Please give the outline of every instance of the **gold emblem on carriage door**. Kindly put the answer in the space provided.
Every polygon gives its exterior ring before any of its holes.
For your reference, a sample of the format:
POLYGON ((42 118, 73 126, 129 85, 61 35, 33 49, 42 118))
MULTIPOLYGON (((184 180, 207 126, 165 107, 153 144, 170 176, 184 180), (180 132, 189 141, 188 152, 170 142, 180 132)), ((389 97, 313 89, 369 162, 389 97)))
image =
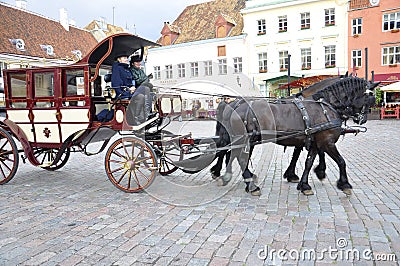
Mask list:
POLYGON ((43 131, 45 137, 49 138, 51 133, 51 131, 46 127, 43 131))

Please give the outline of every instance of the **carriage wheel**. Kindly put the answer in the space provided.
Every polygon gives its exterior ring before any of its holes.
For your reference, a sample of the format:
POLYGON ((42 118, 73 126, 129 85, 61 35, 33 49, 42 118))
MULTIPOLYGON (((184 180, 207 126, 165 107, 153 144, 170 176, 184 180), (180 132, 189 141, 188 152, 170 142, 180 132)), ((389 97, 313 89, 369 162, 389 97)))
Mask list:
POLYGON ((109 179, 116 187, 123 191, 132 193, 133 192, 138 192, 148 187, 153 181, 158 171, 157 158, 151 146, 145 140, 132 136, 120 138, 110 145, 105 157, 105 162, 106 172, 109 179))
POLYGON ((160 142, 153 142, 153 147, 157 147, 157 153, 159 160, 159 173, 164 176, 170 174, 174 172, 179 168, 172 163, 175 161, 179 161, 183 159, 183 152, 179 146, 179 140, 169 141, 166 139, 169 137, 175 137, 176 135, 169 131, 163 130, 161 133, 164 139, 160 142))
POLYGON ((40 167, 47 170, 52 171, 53 171, 57 170, 63 167, 67 162, 70 156, 70 148, 66 148, 58 162, 54 165, 51 165, 57 155, 59 151, 60 150, 56 148, 54 149, 50 149, 38 148, 34 150, 33 154, 40 164, 40 167))
POLYGON ((19 158, 18 151, 16 144, 12 137, 7 131, 0 127, 0 184, 4 184, 10 181, 14 176, 17 170, 19 162, 19 158))

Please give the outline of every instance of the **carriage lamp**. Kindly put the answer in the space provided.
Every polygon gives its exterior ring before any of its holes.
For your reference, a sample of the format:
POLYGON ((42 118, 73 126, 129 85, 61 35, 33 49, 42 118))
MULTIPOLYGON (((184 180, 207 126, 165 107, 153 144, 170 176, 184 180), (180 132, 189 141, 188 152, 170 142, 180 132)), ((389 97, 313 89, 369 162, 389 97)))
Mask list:
POLYGON ((237 85, 238 83, 239 87, 241 87, 240 78, 238 74, 236 81, 237 79, 237 85))

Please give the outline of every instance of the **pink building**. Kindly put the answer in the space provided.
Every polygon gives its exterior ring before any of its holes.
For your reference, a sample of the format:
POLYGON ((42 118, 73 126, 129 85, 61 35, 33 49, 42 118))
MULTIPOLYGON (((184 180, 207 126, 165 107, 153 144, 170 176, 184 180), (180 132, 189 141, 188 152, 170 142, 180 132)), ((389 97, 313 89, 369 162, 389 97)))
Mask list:
POLYGON ((380 81, 384 84, 400 80, 400 4, 399 0, 351 0, 349 8, 349 29, 348 45, 349 53, 348 57, 349 73, 356 72, 357 76, 371 79, 373 70, 375 81, 380 81))

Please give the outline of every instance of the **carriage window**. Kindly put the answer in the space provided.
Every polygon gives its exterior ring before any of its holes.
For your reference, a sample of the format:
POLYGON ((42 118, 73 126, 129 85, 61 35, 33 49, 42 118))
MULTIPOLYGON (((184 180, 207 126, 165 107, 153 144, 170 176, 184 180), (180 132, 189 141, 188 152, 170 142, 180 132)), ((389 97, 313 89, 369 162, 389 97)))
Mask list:
POLYGON ((26 74, 24 73, 17 73, 15 74, 10 74, 10 83, 11 93, 12 97, 27 97, 26 84, 26 74))
POLYGON ((80 70, 69 70, 65 71, 65 74, 67 86, 66 96, 84 95, 84 73, 83 69, 78 69, 80 70))
POLYGON ((54 96, 54 73, 52 72, 47 72, 45 73, 34 73, 33 80, 34 78, 35 97, 43 97, 54 96))

